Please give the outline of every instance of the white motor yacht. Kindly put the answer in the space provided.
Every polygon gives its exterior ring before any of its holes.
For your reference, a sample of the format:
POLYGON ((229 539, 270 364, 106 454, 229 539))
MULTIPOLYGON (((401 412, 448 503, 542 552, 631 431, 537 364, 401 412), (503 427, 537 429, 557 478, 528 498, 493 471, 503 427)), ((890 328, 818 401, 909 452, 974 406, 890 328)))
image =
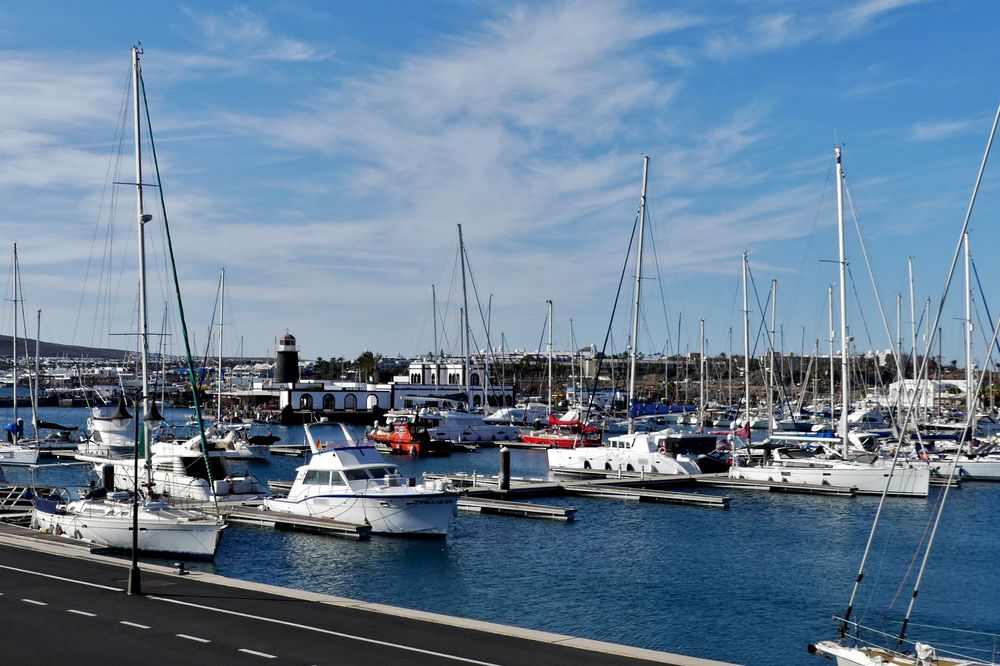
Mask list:
POLYGON ((363 432, 353 432, 343 424, 332 421, 305 425, 306 438, 312 455, 307 465, 298 468, 294 482, 287 498, 266 498, 263 506, 269 510, 330 519, 357 524, 370 524, 373 533, 419 536, 445 537, 451 518, 457 511, 457 494, 445 488, 443 483, 417 483, 415 479, 402 479, 395 465, 390 463, 363 437, 363 432))
POLYGON ((610 437, 600 446, 581 447, 565 449, 552 448, 547 450, 549 469, 560 468, 635 471, 642 471, 661 474, 674 474, 695 475, 701 473, 697 461, 700 454, 715 449, 717 437, 678 432, 668 429, 650 433, 638 432, 610 437), (707 442, 711 442, 706 451, 702 451, 707 442))

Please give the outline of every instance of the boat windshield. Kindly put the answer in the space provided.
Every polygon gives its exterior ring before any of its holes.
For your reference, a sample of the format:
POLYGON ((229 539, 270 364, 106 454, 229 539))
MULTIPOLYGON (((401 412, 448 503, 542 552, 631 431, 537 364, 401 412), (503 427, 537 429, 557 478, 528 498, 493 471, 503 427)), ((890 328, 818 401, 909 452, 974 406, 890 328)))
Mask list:
POLYGON ((345 485, 345 481, 339 471, 319 470, 312 469, 307 471, 302 482, 305 485, 345 485))
POLYGON ((349 481, 365 481, 369 480, 369 475, 365 469, 348 469, 343 472, 346 477, 349 481))

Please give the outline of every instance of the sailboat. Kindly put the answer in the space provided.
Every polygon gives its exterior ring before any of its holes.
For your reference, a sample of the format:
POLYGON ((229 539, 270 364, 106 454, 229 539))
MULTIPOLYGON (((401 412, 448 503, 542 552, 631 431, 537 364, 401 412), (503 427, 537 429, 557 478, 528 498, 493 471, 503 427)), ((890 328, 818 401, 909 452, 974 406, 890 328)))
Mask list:
MULTIPOLYGON (((552 448, 547 451, 549 468, 643 471, 664 474, 693 475, 701 473, 697 461, 699 456, 715 450, 717 438, 713 436, 664 430, 653 432, 636 432, 634 414, 630 410, 627 433, 610 437, 599 446, 581 446, 574 448, 552 448)), ((641 289, 643 248, 649 156, 644 154, 642 189, 639 212, 638 239, 636 254, 636 272, 629 353, 628 405, 634 406, 637 357, 636 355, 641 289)))
POLYGON ((580 410, 573 408, 558 418, 552 412, 553 400, 552 396, 553 358, 553 302, 547 299, 547 325, 548 333, 547 356, 548 396, 546 407, 546 423, 542 428, 524 429, 518 436, 521 442, 540 448, 549 447, 572 449, 585 446, 601 446, 601 433, 597 428, 584 422, 580 410))
MULTIPOLYGON (((837 666, 997 666, 995 637, 980 651, 991 655, 989 663, 960 654, 971 650, 954 643, 954 635, 947 638, 948 643, 915 642, 908 637, 912 614, 925 575, 952 484, 958 470, 962 445, 972 432, 976 419, 974 406, 985 376, 983 372, 975 389, 971 384, 967 387, 968 398, 965 430, 951 461, 945 485, 931 522, 919 540, 922 546, 926 537, 922 558, 909 597, 909 606, 894 636, 885 632, 884 617, 878 629, 872 632, 855 617, 855 606, 883 509, 885 494, 876 512, 846 610, 842 617, 834 617, 840 626, 839 640, 824 640, 808 646, 808 652, 836 661, 837 666), (894 639, 894 646, 887 646, 885 639, 894 639), (913 652, 903 651, 906 645, 912 645, 913 652), (875 641, 868 641, 867 636, 875 636, 875 641)), ((954 253, 945 284, 944 293, 932 325, 928 326, 930 347, 936 335, 962 243, 966 244, 966 266, 968 271, 968 254, 967 235, 971 216, 1000 119, 1000 107, 998 107, 964 221, 959 244, 954 253)), ((923 624, 924 631, 932 631, 944 636, 946 632, 956 632, 960 640, 969 640, 977 635, 992 636, 976 631, 943 627, 938 620, 933 626, 923 624)), ((915 421, 914 408, 916 397, 915 393, 909 399, 902 431, 915 421)), ((966 356, 971 357, 971 320, 966 320, 966 356)), ((1000 334, 1000 320, 997 320, 987 349, 993 349, 1000 334)), ((966 315, 970 317, 968 279, 966 289, 966 315)), ((973 600, 969 600, 968 610, 973 616, 976 607, 973 600)), ((971 580, 970 594, 976 594, 975 581, 971 580)), ((967 380, 972 381, 971 364, 967 369, 967 380)), ((928 364, 926 355, 920 368, 926 370, 928 364)), ((917 562, 914 556, 911 567, 917 562)))
POLYGON ((37 448, 26 446, 23 437, 23 419, 18 418, 18 381, 17 336, 19 296, 19 269, 16 243, 13 243, 13 278, 14 332, 12 337, 13 391, 12 395, 13 423, 6 429, 11 441, 4 443, 0 442, 0 464, 32 465, 37 463, 39 452, 37 448))
MULTIPOLYGON (((977 414, 977 404, 972 388, 975 378, 972 344, 972 306, 971 257, 969 236, 967 232, 963 240, 964 252, 966 329, 965 333, 966 397, 966 423, 956 424, 958 432, 971 426, 976 436, 981 436, 980 419, 977 414)), ((968 441, 959 454, 957 473, 961 478, 973 480, 1000 481, 1000 454, 997 450, 996 439, 990 442, 983 442, 976 448, 973 441, 968 441)), ((928 452, 934 450, 934 445, 921 440, 921 458, 925 459, 932 471, 940 475, 946 475, 949 471, 952 456, 940 455, 928 452)))
MULTIPOLYGON (((94 461, 98 469, 130 468, 119 487, 133 490, 112 492, 102 489, 77 499, 65 498, 60 501, 37 499, 32 519, 39 529, 84 540, 112 549, 132 550, 134 537, 139 551, 179 555, 210 559, 214 557, 224 526, 222 520, 199 511, 183 510, 166 503, 155 489, 156 484, 149 467, 149 446, 145 446, 147 458, 144 481, 141 485, 145 490, 141 499, 134 495, 140 489, 138 455, 140 428, 138 421, 133 421, 133 460, 130 466, 123 459, 94 461), (135 537, 134 524, 139 531, 135 537)), ((139 258, 139 291, 142 392, 141 403, 143 407, 141 441, 150 443, 151 430, 163 422, 155 403, 149 398, 148 337, 144 227, 153 217, 144 211, 141 159, 140 124, 141 47, 132 47, 133 99, 139 258)), ((128 414, 123 401, 113 422, 120 432, 130 420, 139 416, 128 414)))
MULTIPOLYGON (((850 440, 848 418, 850 411, 850 380, 846 315, 846 265, 843 210, 843 174, 840 148, 836 147, 835 153, 838 201, 837 200, 838 222, 840 286, 841 383, 841 407, 839 433, 842 449, 839 455, 823 458, 810 454, 801 448, 792 446, 774 448, 773 459, 761 464, 733 464, 730 469, 730 477, 758 481, 854 487, 858 493, 881 495, 888 485, 888 494, 896 495, 926 497, 928 493, 930 472, 926 465, 916 466, 908 463, 880 460, 865 462, 849 459, 850 440)), ((748 262, 745 252, 743 256, 745 398, 746 418, 749 423, 750 398, 749 393, 749 320, 747 284, 748 262)))
MULTIPOLYGON (((220 306, 218 365, 216 392, 216 411, 215 418, 206 434, 211 448, 223 451, 223 457, 230 459, 245 460, 263 460, 270 456, 270 442, 277 438, 261 436, 250 437, 248 432, 251 426, 239 419, 231 415, 227 417, 223 415, 222 402, 224 379, 223 349, 224 339, 225 297, 225 267, 220 270, 219 296, 220 306)), ((188 440, 193 450, 200 451, 200 434, 188 440)), ((190 425, 197 425, 196 417, 190 425)))

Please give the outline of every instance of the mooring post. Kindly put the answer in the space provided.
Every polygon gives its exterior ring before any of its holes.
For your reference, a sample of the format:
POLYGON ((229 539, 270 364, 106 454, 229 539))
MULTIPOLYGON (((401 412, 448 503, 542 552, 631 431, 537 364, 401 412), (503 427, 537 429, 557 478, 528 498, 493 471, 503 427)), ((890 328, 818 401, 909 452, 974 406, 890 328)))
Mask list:
POLYGON ((505 446, 500 448, 500 468, 498 482, 499 490, 504 491, 508 491, 510 488, 510 451, 508 447, 505 446))

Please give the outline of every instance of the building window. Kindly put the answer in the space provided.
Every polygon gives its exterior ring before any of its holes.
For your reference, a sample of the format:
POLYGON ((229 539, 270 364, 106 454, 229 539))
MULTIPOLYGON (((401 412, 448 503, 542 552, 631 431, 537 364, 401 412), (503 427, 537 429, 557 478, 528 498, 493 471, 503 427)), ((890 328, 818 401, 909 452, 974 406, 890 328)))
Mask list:
POLYGON ((473 373, 471 376, 471 385, 475 386, 479 386, 480 384, 480 378, 478 373, 473 373))
POLYGON ((334 395, 330 394, 324 394, 322 403, 324 411, 332 411, 336 409, 335 400, 334 395))
POLYGON ((410 381, 410 382, 414 384, 418 384, 422 383, 421 379, 421 375, 417 373, 411 374, 410 381))
POLYGON ((367 407, 368 411, 371 411, 377 407, 378 407, 378 396, 374 394, 369 394, 367 398, 367 407))
POLYGON ((481 401, 482 403, 481 396, 477 394, 473 396, 473 403, 474 407, 478 407, 481 406, 481 401))
POLYGON ((344 410, 355 411, 357 410, 357 399, 356 395, 352 394, 348 394, 345 398, 344 403, 344 410))
POLYGON ((436 384, 437 382, 437 378, 436 373, 432 373, 431 376, 431 384, 436 384))
POLYGON ((311 394, 304 394, 300 397, 299 404, 299 410, 312 410, 313 404, 313 400, 311 394))

